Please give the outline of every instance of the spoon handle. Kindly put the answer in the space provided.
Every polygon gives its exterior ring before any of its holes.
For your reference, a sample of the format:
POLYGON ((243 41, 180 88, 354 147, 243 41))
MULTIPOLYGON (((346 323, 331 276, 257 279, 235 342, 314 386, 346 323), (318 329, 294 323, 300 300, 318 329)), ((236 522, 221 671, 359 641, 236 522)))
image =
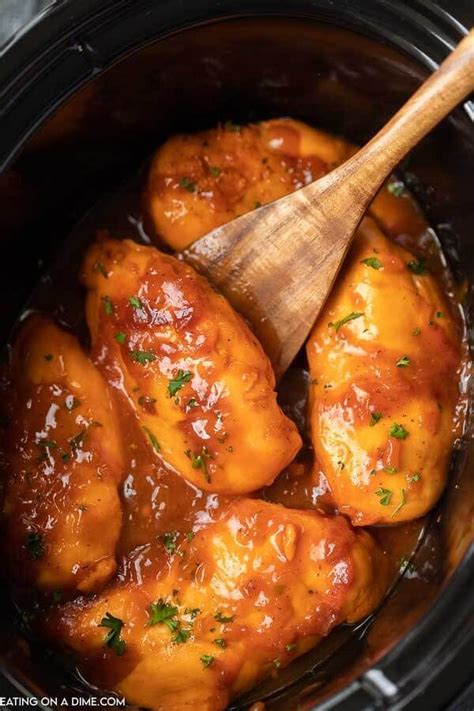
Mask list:
MULTIPOLYGON (((347 188, 352 198, 357 197, 363 206, 368 203, 385 179, 405 155, 433 128, 453 109, 474 90, 474 29, 472 29, 439 67, 422 85, 379 132, 355 155, 345 163, 331 173, 333 185, 337 183, 343 191, 347 188)), ((306 188, 308 198, 311 199, 311 185, 306 188)))

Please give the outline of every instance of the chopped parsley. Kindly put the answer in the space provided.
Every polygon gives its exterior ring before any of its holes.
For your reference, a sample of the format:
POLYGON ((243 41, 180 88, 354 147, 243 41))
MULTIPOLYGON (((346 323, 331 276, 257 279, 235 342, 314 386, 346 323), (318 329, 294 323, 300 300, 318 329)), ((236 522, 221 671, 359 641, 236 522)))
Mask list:
POLYGON ((420 258, 412 260, 407 263, 407 269, 414 274, 418 275, 422 275, 426 274, 427 270, 426 261, 424 257, 420 257, 420 258))
POLYGON ((195 535, 193 531, 189 531, 186 535, 188 542, 191 542, 193 540, 194 536, 195 535))
POLYGON ((161 448, 159 443, 155 435, 145 426, 143 426, 143 429, 147 435, 153 448, 156 452, 160 452, 161 448))
POLYGON ((191 618, 191 620, 193 620, 200 614, 201 610, 198 608, 185 608, 184 613, 185 615, 189 615, 191 618))
POLYGON ((192 376, 192 372, 179 369, 175 377, 170 380, 167 387, 170 398, 171 397, 175 396, 178 391, 187 383, 191 380, 192 376))
POLYGON ((31 559, 36 560, 40 559, 44 551, 43 542, 43 537, 41 533, 33 531, 28 531, 26 538, 25 547, 31 559))
POLYGON ((280 659, 277 658, 273 660, 273 663, 276 669, 279 669, 281 667, 281 663, 280 659))
POLYGON ((369 426, 374 426, 381 420, 383 416, 381 412, 373 411, 370 417, 369 426))
POLYGON ((402 489, 401 492, 401 498, 399 503, 395 508, 390 517, 394 517, 401 509, 406 503, 406 494, 404 489, 402 489))
POLYGON ((136 296, 130 296, 128 300, 129 304, 135 309, 139 309, 143 308, 143 304, 141 300, 136 296))
POLYGON ((389 505, 393 494, 391 490, 384 488, 378 488, 380 489, 376 490, 375 494, 380 497, 380 499, 379 503, 384 506, 385 506, 389 505))
POLYGON ((399 423, 395 423, 391 425, 389 431, 389 435, 397 439, 403 440, 408 436, 408 432, 403 425, 397 424, 399 423))
POLYGON ((153 626, 157 624, 164 624, 173 632, 178 628, 178 621, 176 618, 178 612, 178 608, 174 606, 164 602, 161 597, 157 602, 150 604, 149 611, 149 619, 146 626, 153 626))
POLYGON ((109 316, 113 315, 114 311, 114 307, 112 302, 109 296, 103 296, 102 299, 103 306, 105 313, 109 316))
POLYGON ((210 667, 213 663, 215 658, 211 655, 205 654, 200 657, 200 661, 201 661, 203 667, 206 668, 210 667))
POLYGON ((120 344, 124 344, 126 340, 126 335, 124 332, 120 331, 119 331, 115 333, 114 337, 117 343, 118 342, 120 344))
POLYGON ((94 267, 95 271, 101 274, 106 278, 108 278, 108 274, 105 269, 104 264, 101 262, 97 262, 94 267))
POLYGON ((417 482, 421 479, 421 475, 419 472, 415 472, 407 477, 408 481, 408 482, 412 483, 413 482, 417 482))
POLYGON ((130 356, 134 362, 141 364, 139 365, 144 365, 149 362, 156 360, 156 355, 151 351, 147 351, 135 350, 130 352, 130 356))
POLYGON ((226 616, 222 614, 223 613, 219 611, 214 615, 214 619, 218 622, 224 624, 233 622, 235 616, 226 616))
POLYGON ((109 629, 104 639, 104 643, 110 648, 114 650, 117 656, 122 656, 125 650, 125 641, 120 638, 122 629, 124 625, 123 621, 107 612, 105 617, 103 617, 98 627, 104 627, 109 629))
POLYGON ((396 365, 398 367, 406 367, 411 363, 411 359, 406 355, 404 355, 397 360, 396 365))
POLYGON ((45 361, 49 362, 52 361, 54 356, 51 354, 45 354, 44 357, 45 361))
POLYGON ((207 459, 211 458, 211 455, 206 447, 204 446, 201 451, 201 453, 196 455, 190 450, 185 451, 186 456, 191 460, 191 464, 193 469, 202 469, 207 482, 210 482, 211 480, 207 467, 207 459))
POLYGON ((383 266, 381 262, 378 258, 374 257, 370 257, 365 259, 361 260, 361 263, 376 270, 379 270, 383 266))
POLYGON ((215 166, 210 166, 209 169, 210 174, 215 177, 217 177, 221 174, 221 170, 219 167, 215 166))
POLYGON ((291 643, 286 645, 286 651, 288 652, 292 652, 295 648, 296 650, 296 645, 295 643, 291 643))
POLYGON ((218 638, 213 640, 214 644, 224 649, 225 647, 226 649, 227 644, 225 640, 221 638, 218 638))
POLYGON ((412 333, 413 336, 417 336, 420 335, 421 331, 422 330, 418 327, 414 329, 412 333))
POLYGON ((405 193, 405 188, 402 182, 397 180, 391 180, 387 185, 388 192, 396 197, 402 197, 405 193))
POLYGON ((440 311, 437 311, 436 313, 436 317, 439 318, 444 318, 444 312, 440 311))
POLYGON ((358 318, 364 315, 364 312, 352 312, 340 320, 333 322, 329 322, 328 326, 334 328, 337 333, 340 328, 349 322, 358 318))
POLYGON ((175 531, 171 532, 168 532, 163 535, 163 540, 165 548, 168 553, 175 553, 177 546, 176 540, 179 534, 175 531))
POLYGON ((176 644, 181 644, 187 642, 191 634, 191 630, 183 628, 179 625, 176 631, 172 638, 172 642, 176 644))
POLYGON ((197 187, 196 183, 191 180, 190 178, 186 177, 182 177, 179 181, 179 185, 184 189, 191 193, 192 193, 196 192, 197 188, 197 187))
POLYGON ((394 474, 398 472, 398 470, 396 467, 392 466, 384 466, 383 469, 383 471, 390 474, 394 474))

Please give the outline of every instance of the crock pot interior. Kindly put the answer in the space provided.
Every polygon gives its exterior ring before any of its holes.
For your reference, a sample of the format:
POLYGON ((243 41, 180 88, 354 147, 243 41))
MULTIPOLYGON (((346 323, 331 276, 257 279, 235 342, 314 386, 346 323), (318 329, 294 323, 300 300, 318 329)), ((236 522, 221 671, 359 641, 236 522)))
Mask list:
MULTIPOLYGON (((176 131, 194 131, 231 118, 236 122, 290 115, 362 143, 376 131, 425 77, 426 70, 400 51, 344 29, 307 20, 252 18, 202 25, 169 37, 128 56, 78 91, 38 129, 0 180, 0 223, 3 243, 9 256, 0 263, 4 295, 2 302, 2 335, 4 341, 34 283, 44 274, 58 246, 78 219, 97 201, 130 177, 163 139, 176 131)), ((454 457, 450 487, 437 510, 431 516, 414 565, 424 569, 422 584, 411 569, 371 623, 361 625, 358 634, 347 635, 344 629, 335 631, 321 646, 281 672, 277 686, 265 684, 251 699, 263 697, 272 689, 267 709, 295 708, 297 700, 308 707, 351 682, 413 628, 435 600, 445 580, 458 569, 472 536, 473 482, 467 475, 473 454, 468 445, 461 445, 454 457)), ((472 272, 474 255, 470 245, 474 231, 474 214, 472 207, 474 164, 474 130, 467 116, 460 110, 425 140, 403 165, 404 176, 418 197, 440 237, 459 285, 472 272)), ((79 682, 46 659, 44 651, 21 640, 11 623, 14 618, 7 600, 2 604, 2 630, 7 669, 40 695, 57 693, 59 687, 73 689, 79 682)))

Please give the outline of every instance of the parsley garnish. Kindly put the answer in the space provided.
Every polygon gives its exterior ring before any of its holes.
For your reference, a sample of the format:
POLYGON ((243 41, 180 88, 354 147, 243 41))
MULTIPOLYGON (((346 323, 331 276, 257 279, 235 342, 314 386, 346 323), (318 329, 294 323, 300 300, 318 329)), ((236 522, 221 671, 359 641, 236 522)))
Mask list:
POLYGON ((109 316, 113 315, 114 309, 114 307, 110 297, 106 296, 105 295, 102 299, 103 306, 105 313, 109 316))
POLYGON ((188 629, 183 629, 183 628, 179 626, 171 640, 176 644, 181 644, 187 642, 192 632, 188 629))
POLYGON ((418 471, 407 477, 409 483, 410 482, 417 482, 421 479, 421 475, 418 471))
POLYGON ((115 333, 114 337, 117 343, 118 342, 120 344, 124 344, 126 340, 126 335, 124 332, 120 331, 119 331, 115 333))
POLYGON ((382 419, 383 415, 379 412, 373 411, 370 417, 369 426, 374 426, 382 419))
POLYGON ((418 326, 417 329, 416 327, 412 333, 413 336, 417 336, 420 335, 421 331, 421 330, 418 326))
POLYGON ((221 638, 218 638, 213 640, 214 644, 222 648, 224 648, 228 645, 227 644, 225 640, 221 638))
POLYGON ((390 474, 394 474, 398 472, 398 470, 396 467, 392 466, 384 466, 382 470, 390 474))
POLYGON ((380 499, 379 503, 384 506, 385 506, 389 505, 392 497, 392 491, 388 489, 382 488, 380 488, 374 493, 381 498, 380 499))
POLYGON ((45 354, 44 358, 45 360, 45 361, 49 362, 53 360, 53 355, 51 354, 45 354))
POLYGON ((334 328, 337 333, 340 328, 349 322, 360 317, 364 315, 364 312, 352 312, 345 317, 335 322, 329 322, 328 326, 334 328))
POLYGON ((164 534, 163 537, 164 547, 168 553, 175 553, 177 546, 176 541, 178 534, 175 530, 174 532, 169 532, 164 534))
POLYGON ((109 630, 104 639, 104 643, 109 647, 114 650, 117 656, 122 656, 125 650, 125 640, 120 639, 121 631, 124 625, 123 621, 107 612, 105 618, 104 616, 98 626, 108 628, 109 630))
POLYGON ((97 262, 94 267, 95 271, 101 274, 106 278, 108 278, 108 274, 106 271, 104 266, 102 262, 97 262))
POLYGON ((150 604, 149 611, 149 619, 146 626, 153 626, 159 623, 164 624, 172 631, 174 632, 178 625, 178 620, 175 619, 178 612, 178 608, 174 606, 164 602, 161 597, 157 602, 150 604))
POLYGON ((397 360, 396 365, 398 367, 406 367, 411 363, 411 359, 406 355, 404 355, 397 360))
POLYGON ((405 187, 404 187, 403 183, 397 180, 391 180, 387 185, 388 192, 396 197, 400 197, 404 195, 405 191, 405 187))
POLYGON ((289 652, 293 651, 296 647, 296 645, 295 643, 291 643, 286 645, 286 651, 289 652))
POLYGON ((196 399, 194 398, 192 398, 187 402, 186 407, 191 408, 198 406, 198 403, 196 399))
POLYGON ((197 188, 196 183, 187 177, 182 177, 179 181, 179 185, 184 189, 191 193, 192 193, 196 192, 197 188))
POLYGON ((44 550, 43 545, 43 538, 42 534, 38 532, 31 531, 27 533, 25 547, 30 557, 34 560, 38 560, 42 555, 44 550))
POLYGON ((143 308, 143 304, 140 299, 136 296, 130 296, 128 300, 129 304, 135 309, 139 309, 143 308))
POLYGON ((221 170, 219 167, 215 166, 210 166, 209 169, 210 174, 215 177, 217 177, 221 174, 221 170))
POLYGON ((396 438, 401 440, 405 439, 408 435, 408 431, 406 430, 404 426, 397 423, 393 423, 395 424, 392 424, 389 430, 389 435, 396 438))
POLYGON ((192 372, 179 369, 175 377, 170 380, 167 387, 170 398, 171 397, 175 396, 178 391, 187 383, 191 380, 192 376, 192 372))
POLYGON ((191 460, 191 464, 193 469, 197 469, 201 468, 203 470, 204 476, 207 482, 210 482, 210 476, 207 467, 207 459, 211 458, 211 454, 209 452, 206 447, 202 447, 201 453, 197 455, 190 450, 186 450, 185 455, 191 460))
POLYGON ((444 312, 440 311, 437 311, 436 313, 436 317, 439 318, 444 318, 444 312))
POLYGON ((198 608, 185 608, 184 613, 185 615, 189 615, 191 618, 191 620, 193 620, 200 614, 201 610, 198 608))
POLYGON ((204 668, 210 667, 213 663, 215 658, 211 655, 205 654, 200 657, 200 660, 204 668))
POLYGON ((220 623, 224 624, 233 622, 235 616, 225 616, 219 611, 214 615, 214 619, 220 623))
POLYGON ((418 275, 422 275, 426 274, 427 270, 426 261, 424 257, 420 257, 420 258, 412 260, 407 263, 407 269, 414 274, 418 275))
POLYGON ((147 435, 153 448, 156 452, 160 452, 161 448, 159 443, 155 435, 145 426, 143 426, 143 429, 147 435))
POLYGON ((130 355, 133 361, 137 362, 141 365, 144 365, 149 362, 156 360, 156 356, 153 352, 149 351, 133 350, 135 351, 130 351, 130 355))
POLYGON ((379 259, 375 257, 371 257, 361 260, 361 263, 376 270, 378 270, 383 266, 379 259))
POLYGON ((394 517, 401 509, 406 503, 406 494, 404 489, 402 489, 401 492, 401 499, 399 503, 394 510, 391 515, 391 517, 394 517))
POLYGON ((186 535, 188 542, 191 542, 193 540, 194 536, 195 535, 193 531, 189 531, 186 535))

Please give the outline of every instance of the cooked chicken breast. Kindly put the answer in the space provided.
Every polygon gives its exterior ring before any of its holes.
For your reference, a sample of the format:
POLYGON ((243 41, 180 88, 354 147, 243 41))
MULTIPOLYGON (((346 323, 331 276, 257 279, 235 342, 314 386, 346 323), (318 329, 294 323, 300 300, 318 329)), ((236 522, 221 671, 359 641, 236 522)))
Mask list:
POLYGON ((124 694, 130 703, 160 711, 179 711, 194 708, 204 711, 224 710, 229 700, 316 644, 318 640, 343 621, 354 622, 370 613, 381 599, 387 584, 385 560, 370 535, 362 531, 353 532, 343 517, 328 518, 316 512, 302 512, 255 500, 243 499, 230 504, 219 517, 169 552, 157 549, 155 544, 139 549, 136 557, 125 564, 121 581, 93 600, 78 600, 57 608, 45 624, 47 634, 56 642, 74 650, 84 662, 83 667, 94 683, 105 684, 124 694))
POLYGON ((237 494, 253 491, 271 482, 294 457, 301 445, 301 439, 294 424, 283 414, 276 402, 275 381, 269 360, 246 324, 211 286, 188 265, 151 247, 141 246, 133 242, 107 240, 92 246, 85 261, 84 280, 88 288, 87 315, 97 364, 110 384, 123 395, 126 406, 132 407, 152 450, 190 482, 207 491, 237 494))
POLYGON ((27 320, 14 344, 4 401, 8 422, 3 441, 3 461, 5 493, 3 550, 10 573, 19 583, 33 584, 43 591, 90 591, 100 588, 116 570, 115 549, 121 526, 121 509, 117 490, 122 474, 122 454, 120 433, 105 383, 93 364, 82 351, 76 339, 43 317, 35 316, 27 320))

